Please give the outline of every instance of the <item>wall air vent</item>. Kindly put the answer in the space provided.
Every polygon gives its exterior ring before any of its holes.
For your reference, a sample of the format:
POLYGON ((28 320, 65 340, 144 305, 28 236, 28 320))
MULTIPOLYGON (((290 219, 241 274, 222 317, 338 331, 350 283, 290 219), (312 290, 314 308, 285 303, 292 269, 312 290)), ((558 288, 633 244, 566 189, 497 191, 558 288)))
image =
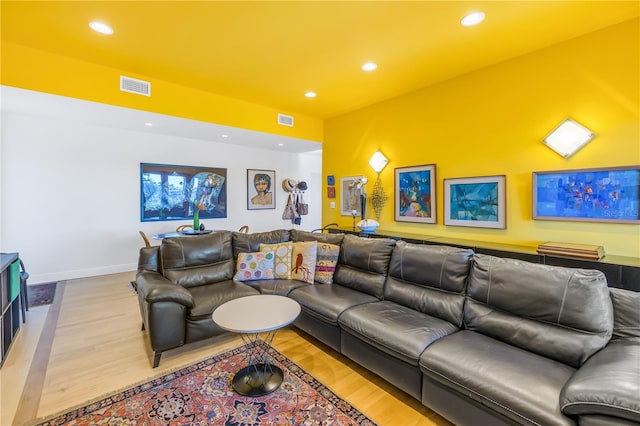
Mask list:
POLYGON ((278 124, 281 125, 291 127, 295 126, 294 125, 294 117, 292 116, 287 115, 278 113, 278 124))
POLYGON ((120 76, 120 90, 126 92, 148 96, 152 95, 151 94, 151 84, 152 83, 124 76, 120 76))

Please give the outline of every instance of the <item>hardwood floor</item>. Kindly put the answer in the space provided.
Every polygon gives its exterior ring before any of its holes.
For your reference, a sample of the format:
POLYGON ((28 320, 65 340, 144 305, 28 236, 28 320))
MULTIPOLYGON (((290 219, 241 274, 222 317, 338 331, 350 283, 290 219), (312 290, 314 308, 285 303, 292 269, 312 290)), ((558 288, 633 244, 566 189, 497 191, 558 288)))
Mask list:
MULTIPOLYGON (((207 358, 241 344, 239 336, 230 334, 189 345, 164 353, 159 368, 151 368, 152 354, 145 333, 140 330, 141 321, 136 296, 128 284, 134 277, 134 273, 124 273, 62 282, 58 285, 54 304, 31 308, 14 344, 0 372, 0 425, 23 425, 37 418, 60 412, 171 371, 201 359, 207 358)), ((451 424, 406 394, 294 327, 279 330, 273 346, 380 425, 423 425, 446 426, 451 424)))

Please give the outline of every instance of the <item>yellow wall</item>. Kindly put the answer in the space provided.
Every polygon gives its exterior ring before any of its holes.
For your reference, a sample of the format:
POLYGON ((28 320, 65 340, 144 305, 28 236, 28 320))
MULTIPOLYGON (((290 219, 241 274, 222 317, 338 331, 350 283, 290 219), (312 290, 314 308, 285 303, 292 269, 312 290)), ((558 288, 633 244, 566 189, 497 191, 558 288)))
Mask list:
MULTIPOLYGON (((640 257, 640 225, 532 220, 532 171, 540 171, 630 165, 640 165, 640 115, 639 20, 635 19, 606 29, 462 76, 325 122, 323 154, 323 174, 336 177, 336 208, 331 210, 324 187, 323 223, 337 222, 342 226, 351 226, 351 217, 340 216, 339 177, 363 174, 368 177, 367 193, 371 196, 375 174, 368 165, 368 159, 379 148, 391 161, 381 175, 383 185, 390 198, 380 218, 381 229, 387 230, 534 246, 545 240, 604 245, 607 254, 640 257), (507 230, 443 226, 443 178, 500 175, 507 176, 507 230), (394 168, 433 163, 437 164, 437 224, 394 222, 393 206, 394 168), (540 140, 566 117, 571 117, 594 131, 599 136, 569 159, 564 159, 544 145, 540 140)), ((367 217, 374 217, 369 204, 367 217)))
POLYGON ((9 42, 2 42, 0 83, 4 85, 102 103, 246 129, 314 141, 322 141, 323 124, 321 120, 230 98, 151 78, 71 58, 45 52, 9 42), (151 97, 143 96, 120 91, 119 84, 120 75, 126 76, 151 82, 151 97), (277 113, 293 114, 295 121, 295 127, 281 126, 277 124, 277 113))

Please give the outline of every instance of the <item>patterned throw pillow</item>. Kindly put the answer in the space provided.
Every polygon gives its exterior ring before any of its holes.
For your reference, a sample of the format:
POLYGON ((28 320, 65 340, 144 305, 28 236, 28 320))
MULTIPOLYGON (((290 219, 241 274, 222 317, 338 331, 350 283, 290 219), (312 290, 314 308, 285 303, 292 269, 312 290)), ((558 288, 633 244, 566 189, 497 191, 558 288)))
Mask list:
POLYGON ((293 244, 291 278, 313 284, 315 275, 317 251, 317 241, 312 241, 308 242, 294 242, 293 244))
POLYGON ((266 253, 272 253, 275 255, 274 264, 274 278, 291 279, 291 268, 292 252, 293 242, 284 242, 286 243, 272 244, 260 244, 260 251, 266 253))
POLYGON ((333 277, 338 260, 340 251, 340 246, 326 243, 320 243, 319 241, 317 248, 317 257, 315 273, 315 281, 322 284, 332 284, 333 280, 333 277))
POLYGON ((254 252, 256 253, 240 253, 238 254, 236 274, 235 274, 234 279, 241 281, 246 281, 266 279, 274 279, 274 261, 275 255, 271 253, 254 252))

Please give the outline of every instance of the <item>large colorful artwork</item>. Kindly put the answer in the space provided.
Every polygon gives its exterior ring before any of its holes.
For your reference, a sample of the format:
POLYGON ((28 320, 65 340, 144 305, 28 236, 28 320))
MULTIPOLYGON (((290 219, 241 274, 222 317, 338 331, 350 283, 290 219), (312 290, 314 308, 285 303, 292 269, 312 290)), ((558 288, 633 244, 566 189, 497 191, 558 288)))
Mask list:
POLYGON ((395 169, 395 220, 409 222, 436 223, 436 173, 435 164, 428 165, 398 168, 395 169))
POLYGON ((541 172, 533 172, 533 218, 544 220, 560 220, 625 223, 640 223, 639 203, 640 193, 640 165, 630 167, 621 167, 541 172))
POLYGON ((141 221, 159 221, 193 219, 194 211, 198 208, 200 219, 227 217, 226 182, 227 168, 202 167, 141 163, 140 167, 141 183, 141 221))
POLYGON ((505 185, 506 177, 502 176, 494 176, 448 179, 444 179, 444 204, 445 225, 493 228, 506 228, 505 201, 505 185))

